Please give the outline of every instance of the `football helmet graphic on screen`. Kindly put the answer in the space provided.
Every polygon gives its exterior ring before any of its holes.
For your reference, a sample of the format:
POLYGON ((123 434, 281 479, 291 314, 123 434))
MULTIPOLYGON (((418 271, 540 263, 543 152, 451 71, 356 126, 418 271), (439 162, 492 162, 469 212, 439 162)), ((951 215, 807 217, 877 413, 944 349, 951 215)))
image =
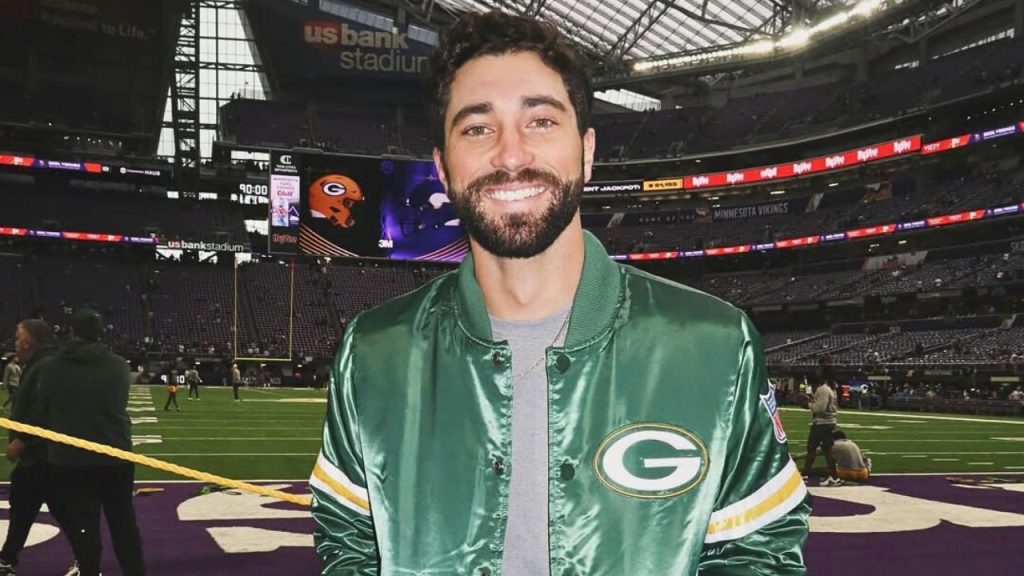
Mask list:
POLYGON ((316 218, 325 218, 337 227, 348 228, 355 226, 356 222, 353 212, 357 204, 366 200, 359 185, 350 177, 338 174, 328 174, 319 178, 312 183, 309 190, 309 207, 311 215, 316 218))

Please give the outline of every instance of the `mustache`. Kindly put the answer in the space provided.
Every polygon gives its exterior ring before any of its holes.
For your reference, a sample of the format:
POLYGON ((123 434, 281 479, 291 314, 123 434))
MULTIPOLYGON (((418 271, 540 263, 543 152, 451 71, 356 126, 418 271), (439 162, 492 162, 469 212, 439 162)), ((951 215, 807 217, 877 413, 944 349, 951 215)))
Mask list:
POLYGON ((554 188, 560 188, 563 182, 553 173, 535 168, 527 167, 513 173, 503 170, 498 170, 475 179, 467 185, 466 190, 475 195, 479 194, 485 188, 491 186, 497 186, 520 183, 539 183, 554 188))

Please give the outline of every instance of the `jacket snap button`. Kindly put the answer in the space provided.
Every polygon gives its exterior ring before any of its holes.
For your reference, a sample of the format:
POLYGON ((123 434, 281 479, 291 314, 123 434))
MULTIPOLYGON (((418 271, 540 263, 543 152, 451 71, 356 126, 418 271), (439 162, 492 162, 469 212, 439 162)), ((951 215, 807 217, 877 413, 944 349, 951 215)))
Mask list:
POLYGON ((500 476, 504 473, 505 467, 503 459, 499 457, 493 461, 492 468, 495 474, 500 476))
POLYGON ((495 351, 492 355, 492 361, 494 365, 499 366, 503 364, 504 360, 503 355, 499 352, 495 351))
POLYGON ((560 467, 560 476, 563 481, 569 481, 573 479, 575 475, 575 469, 573 465, 568 462, 564 462, 560 467))
POLYGON ((481 576, 491 576, 491 571, 490 569, 485 567, 480 569, 479 574, 481 576))
POLYGON ((569 368, 571 364, 571 361, 567 355, 561 354, 556 358, 555 365, 556 369, 561 373, 565 373, 569 368))

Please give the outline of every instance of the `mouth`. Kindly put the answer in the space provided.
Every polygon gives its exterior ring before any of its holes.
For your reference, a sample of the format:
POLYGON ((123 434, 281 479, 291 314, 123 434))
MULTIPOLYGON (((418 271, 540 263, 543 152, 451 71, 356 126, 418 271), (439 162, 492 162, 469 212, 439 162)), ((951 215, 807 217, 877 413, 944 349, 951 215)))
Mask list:
POLYGON ((487 189, 483 195, 489 199, 502 202, 516 202, 525 200, 539 195, 548 190, 548 187, 539 185, 533 185, 529 186, 506 186, 487 189))

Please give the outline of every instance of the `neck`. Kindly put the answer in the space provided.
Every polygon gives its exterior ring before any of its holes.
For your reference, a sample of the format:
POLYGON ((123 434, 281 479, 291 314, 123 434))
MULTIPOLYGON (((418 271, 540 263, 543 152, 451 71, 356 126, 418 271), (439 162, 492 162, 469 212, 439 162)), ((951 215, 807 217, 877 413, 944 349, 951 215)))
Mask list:
POLYGON ((488 252, 471 240, 476 278, 481 288, 487 310, 491 315, 508 320, 532 320, 548 316, 570 305, 576 292, 582 273, 584 258, 584 245, 579 214, 547 250, 533 257, 524 259, 501 258, 488 252))

